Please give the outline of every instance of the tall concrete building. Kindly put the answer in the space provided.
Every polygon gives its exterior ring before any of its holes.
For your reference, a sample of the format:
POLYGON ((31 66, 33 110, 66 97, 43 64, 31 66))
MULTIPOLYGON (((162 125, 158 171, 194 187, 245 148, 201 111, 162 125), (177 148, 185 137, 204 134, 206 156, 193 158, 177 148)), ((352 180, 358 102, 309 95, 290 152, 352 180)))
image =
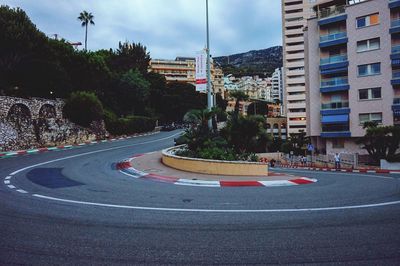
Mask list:
POLYGON ((366 0, 362 1, 330 0, 319 0, 314 7, 318 16, 308 20, 308 25, 305 33, 306 45, 307 132, 316 148, 329 154, 337 152, 359 153, 366 152, 355 142, 366 133, 363 127, 365 121, 374 121, 382 125, 400 124, 400 0, 366 0))
POLYGON ((272 75, 271 80, 272 91, 271 95, 272 99, 273 102, 279 101, 281 105, 281 116, 285 116, 285 102, 284 97, 285 89, 283 79, 283 68, 277 68, 272 75))
POLYGON ((305 82, 304 59, 304 39, 303 30, 306 25, 307 18, 313 16, 314 12, 312 8, 316 1, 317 0, 282 0, 282 14, 283 36, 283 72, 284 86, 286 91, 285 104, 287 118, 288 134, 297 133, 301 130, 306 131, 306 101, 305 82))

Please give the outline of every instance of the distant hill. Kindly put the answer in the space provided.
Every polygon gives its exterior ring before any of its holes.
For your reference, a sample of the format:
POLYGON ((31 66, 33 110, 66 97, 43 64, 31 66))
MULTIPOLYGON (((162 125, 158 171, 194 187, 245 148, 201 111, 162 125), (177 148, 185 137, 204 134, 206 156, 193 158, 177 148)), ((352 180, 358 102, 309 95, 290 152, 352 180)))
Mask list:
POLYGON ((248 75, 251 76, 258 75, 262 77, 270 76, 276 68, 282 67, 282 46, 276 46, 266 49, 258 50, 254 50, 244 53, 235 54, 227 56, 215 57, 214 56, 214 60, 222 67, 224 74, 232 74, 239 77, 248 75))

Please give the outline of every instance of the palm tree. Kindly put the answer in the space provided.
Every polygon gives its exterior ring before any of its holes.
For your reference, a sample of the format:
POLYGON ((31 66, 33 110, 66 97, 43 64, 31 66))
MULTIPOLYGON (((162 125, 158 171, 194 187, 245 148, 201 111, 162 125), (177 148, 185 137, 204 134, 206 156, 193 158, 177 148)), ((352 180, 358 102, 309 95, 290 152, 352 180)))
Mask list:
POLYGON ((197 126, 202 130, 208 130, 208 122, 211 118, 214 132, 218 131, 217 130, 217 115, 221 115, 226 113, 220 108, 218 107, 213 107, 211 110, 205 109, 198 110, 198 109, 191 110, 186 113, 183 120, 187 123, 193 124, 197 126))
POLYGON ((87 38, 88 26, 89 24, 94 25, 95 25, 94 20, 93 22, 94 16, 93 17, 92 13, 89 13, 86 11, 82 11, 84 12, 81 12, 78 18, 82 23, 82 27, 85 27, 85 50, 87 50, 87 38))

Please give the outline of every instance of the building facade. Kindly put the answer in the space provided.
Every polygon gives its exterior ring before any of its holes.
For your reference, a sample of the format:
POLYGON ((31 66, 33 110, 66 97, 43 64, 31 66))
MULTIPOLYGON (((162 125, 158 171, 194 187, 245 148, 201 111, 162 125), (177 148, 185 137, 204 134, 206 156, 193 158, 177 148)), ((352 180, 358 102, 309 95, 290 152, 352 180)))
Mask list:
POLYGON ((277 102, 278 100, 281 105, 281 115, 285 117, 285 107, 284 94, 285 92, 283 78, 283 68, 277 68, 272 75, 271 80, 271 88, 272 92, 271 93, 272 101, 277 102))
POLYGON ((399 104, 400 92, 400 32, 400 0, 370 0, 360 1, 338 0, 319 0, 314 7, 317 12, 317 16, 308 20, 307 27, 305 32, 306 46, 307 127, 307 133, 315 147, 329 154, 337 152, 366 153, 355 141, 366 134, 362 124, 367 121, 374 121, 383 125, 389 125, 398 124, 400 112, 399 104))
POLYGON ((316 1, 317 0, 282 0, 283 50, 283 79, 285 90, 286 90, 284 102, 287 118, 288 134, 297 133, 300 131, 306 131, 306 95, 305 88, 304 37, 303 30, 306 25, 306 19, 314 15, 314 12, 312 8, 316 1))
MULTIPOLYGON (((174 60, 156 59, 151 59, 149 67, 149 72, 157 73, 163 75, 166 79, 167 82, 181 82, 196 85, 195 69, 196 63, 195 58, 189 57, 178 57, 174 60)), ((223 98, 225 98, 225 92, 223 75, 223 71, 212 63, 211 66, 211 78, 212 86, 214 93, 220 93, 223 98)))

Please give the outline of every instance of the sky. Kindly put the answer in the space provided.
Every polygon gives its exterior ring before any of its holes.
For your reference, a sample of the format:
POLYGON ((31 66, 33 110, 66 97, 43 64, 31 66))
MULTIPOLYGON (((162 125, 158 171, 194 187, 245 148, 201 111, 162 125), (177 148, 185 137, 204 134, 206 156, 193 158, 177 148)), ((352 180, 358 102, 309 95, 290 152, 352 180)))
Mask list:
MULTIPOLYGON (((173 59, 178 56, 194 56, 196 52, 204 48, 206 44, 206 37, 205 0, 0 0, 1 4, 22 8, 28 15, 37 28, 49 36, 56 33, 70 42, 84 42, 85 31, 78 20, 79 13, 85 10, 93 14, 95 25, 88 28, 88 50, 117 48, 119 41, 139 42, 146 46, 153 59, 173 59)), ((213 56, 221 56, 261 49, 282 44, 281 21, 281 5, 279 0, 209 0, 210 51, 213 56)))

